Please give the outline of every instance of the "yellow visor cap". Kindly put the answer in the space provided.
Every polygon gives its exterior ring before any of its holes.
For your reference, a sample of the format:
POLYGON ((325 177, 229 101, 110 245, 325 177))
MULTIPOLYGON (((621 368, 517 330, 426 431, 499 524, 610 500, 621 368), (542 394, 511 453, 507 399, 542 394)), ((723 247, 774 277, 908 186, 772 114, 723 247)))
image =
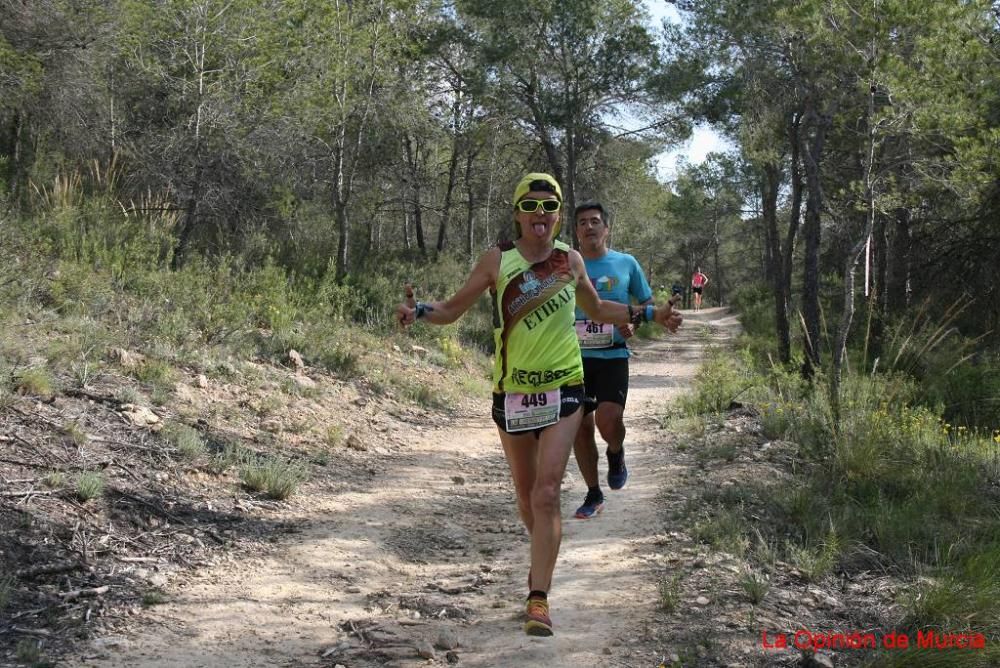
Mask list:
MULTIPOLYGON (((548 173, 528 173, 518 183, 514 191, 512 203, 514 205, 529 192, 531 192, 531 183, 538 181, 543 181, 553 186, 557 198, 562 202, 563 198, 560 186, 556 179, 548 173)), ((554 231, 553 238, 557 238, 561 229, 561 214, 560 219, 556 224, 554 231)), ((516 238, 520 236, 520 226, 514 220, 515 234, 516 238)))

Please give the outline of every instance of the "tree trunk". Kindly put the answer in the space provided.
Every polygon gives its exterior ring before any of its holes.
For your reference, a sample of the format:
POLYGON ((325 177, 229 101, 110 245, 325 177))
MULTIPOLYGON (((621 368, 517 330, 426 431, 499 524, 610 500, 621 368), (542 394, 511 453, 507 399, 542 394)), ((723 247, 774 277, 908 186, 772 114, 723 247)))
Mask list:
POLYGON ((456 176, 462 142, 459 133, 459 117, 461 109, 460 105, 461 99, 457 94, 453 107, 453 131, 451 155, 449 161, 448 177, 444 199, 442 215, 438 232, 436 247, 436 252, 440 253, 444 250, 447 234, 447 229, 449 225, 452 212, 452 200, 456 182, 456 176))
POLYGON ((471 262, 474 256, 475 240, 475 231, 474 227, 475 217, 475 207, 474 190, 471 177, 475 154, 470 150, 466 155, 465 178, 464 176, 466 190, 467 200, 466 239, 466 253, 471 262))
POLYGON ((564 223, 569 229, 571 244, 574 249, 579 249, 579 240, 577 236, 574 213, 576 204, 575 189, 575 184, 577 165, 577 152, 575 132, 575 127, 571 125, 567 130, 567 158, 566 181, 561 184, 564 196, 564 210, 561 214, 565 222, 564 223))
POLYGON ((806 357, 803 372, 806 377, 811 377, 820 364, 821 328, 821 318, 819 296, 819 261, 821 237, 821 214, 823 207, 820 172, 826 132, 830 120, 818 114, 810 101, 805 114, 807 125, 812 131, 812 137, 804 137, 803 156, 807 191, 805 224, 803 230, 805 238, 805 255, 804 259, 802 313, 804 321, 806 339, 805 343, 806 357))
POLYGON ((900 207, 895 212, 889 257, 889 265, 887 273, 886 294, 887 313, 893 315, 901 313, 908 305, 908 289, 910 277, 910 258, 911 236, 910 222, 911 216, 909 209, 900 207))
POLYGON ((887 301, 886 288, 888 272, 888 222, 885 215, 879 213, 876 217, 875 231, 873 237, 873 246, 874 268, 872 286, 868 301, 870 311, 869 316, 871 324, 866 361, 871 361, 881 356, 887 317, 887 301))
POLYGON ((840 417, 840 388, 846 351, 847 341, 855 309, 854 292, 854 274, 856 266, 865 250, 871 242, 876 218, 874 199, 874 166, 876 146, 876 125, 874 117, 874 97, 876 89, 874 78, 869 88, 867 111, 864 119, 866 127, 867 141, 864 159, 864 194, 866 211, 862 234, 852 249, 845 262, 843 278, 843 308, 833 353, 833 370, 830 389, 831 402, 835 419, 840 417))
POLYGON ((347 275, 348 267, 349 225, 347 205, 337 200, 334 205, 335 211, 335 217, 337 222, 339 235, 336 266, 336 278, 339 282, 347 275))
POLYGON ((790 360, 790 336, 788 318, 788 297, 784 280, 785 269, 782 265, 783 258, 777 224, 777 201, 781 179, 780 169, 775 165, 765 165, 761 186, 762 212, 768 249, 768 275, 771 281, 775 307, 775 319, 779 358, 782 364, 788 364, 790 360))
POLYGON ((421 201, 421 195, 419 183, 419 172, 420 146, 408 134, 404 136, 403 144, 405 161, 408 173, 408 184, 409 203, 412 207, 413 221, 417 247, 421 254, 426 256, 426 246, 423 227, 421 201))

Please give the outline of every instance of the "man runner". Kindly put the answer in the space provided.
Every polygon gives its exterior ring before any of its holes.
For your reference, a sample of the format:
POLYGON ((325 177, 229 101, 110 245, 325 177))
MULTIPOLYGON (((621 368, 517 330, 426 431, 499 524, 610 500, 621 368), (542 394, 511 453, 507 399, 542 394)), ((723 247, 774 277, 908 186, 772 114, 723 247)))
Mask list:
MULTIPOLYGON (((592 322, 577 308, 576 328, 583 358, 585 389, 589 401, 584 405, 584 416, 574 442, 574 452, 579 468, 588 488, 585 500, 575 513, 575 518, 588 519, 603 510, 604 496, 598 480, 598 458, 594 425, 607 443, 608 485, 612 490, 621 489, 627 481, 628 473, 624 460, 623 442, 626 434, 623 418, 627 395, 629 376, 627 339, 634 334, 635 326, 630 324, 617 326, 592 322)), ((602 300, 613 301, 628 305, 633 300, 641 305, 651 303, 653 294, 637 260, 631 255, 611 250, 607 246, 610 230, 604 207, 598 202, 587 202, 576 207, 575 215, 577 235, 587 274, 602 300)))

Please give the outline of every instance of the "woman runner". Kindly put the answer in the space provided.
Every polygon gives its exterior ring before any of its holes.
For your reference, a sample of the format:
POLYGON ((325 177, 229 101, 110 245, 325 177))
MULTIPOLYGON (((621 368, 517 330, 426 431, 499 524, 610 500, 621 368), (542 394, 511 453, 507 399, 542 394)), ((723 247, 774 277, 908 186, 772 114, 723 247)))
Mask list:
POLYGON ((559 184, 549 174, 531 173, 523 177, 513 192, 515 240, 492 247, 480 259, 463 286, 447 301, 424 303, 415 301, 411 287, 406 288, 406 301, 397 307, 397 320, 404 328, 419 319, 438 325, 450 324, 463 315, 488 288, 493 299, 495 353, 493 407, 492 412, 515 487, 519 514, 530 535, 530 565, 524 630, 528 635, 549 636, 553 633, 547 598, 561 541, 560 486, 575 435, 581 423, 584 392, 581 353, 574 325, 576 304, 594 321, 622 325, 652 320, 675 332, 682 319, 669 305, 637 307, 601 300, 588 279, 581 254, 556 239, 561 226, 562 193, 559 184))

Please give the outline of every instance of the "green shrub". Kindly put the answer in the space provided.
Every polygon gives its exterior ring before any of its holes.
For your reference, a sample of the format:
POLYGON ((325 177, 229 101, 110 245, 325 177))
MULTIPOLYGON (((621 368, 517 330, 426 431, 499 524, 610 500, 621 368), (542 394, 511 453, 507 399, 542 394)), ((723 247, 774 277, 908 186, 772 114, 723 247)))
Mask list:
POLYGON ((60 471, 54 471, 47 474, 44 477, 42 481, 45 486, 51 488, 60 488, 66 485, 66 476, 64 472, 60 471))
POLYGON ((255 454, 238 443, 232 442, 226 442, 223 446, 221 450, 215 452, 212 457, 208 469, 217 474, 221 474, 233 466, 242 466, 257 459, 255 454))
POLYGON ((810 582, 817 582, 832 570, 841 552, 842 545, 835 532, 830 532, 823 540, 816 544, 797 545, 793 544, 788 546, 788 556, 790 563, 798 569, 806 580, 810 582))
POLYGON ((75 491, 77 499, 82 502, 86 502, 101 495, 104 488, 104 481, 101 473, 89 471, 81 473, 77 478, 75 485, 75 491))
POLYGON ((18 642, 15 651, 15 658, 20 663, 31 668, 49 668, 55 664, 43 659, 43 655, 39 641, 28 639, 23 639, 18 642))
POLYGON ((153 385, 164 385, 173 382, 176 372, 170 364, 161 360, 147 358, 145 361, 135 367, 132 372, 135 378, 139 381, 153 385))
POLYGON ((240 477, 244 486, 252 492, 265 492, 269 498, 283 500, 289 497, 308 476, 304 466, 276 456, 257 457, 243 463, 240 469, 240 477))
POLYGON ((16 579, 13 575, 2 575, 0 578, 0 613, 2 613, 10 602, 13 596, 16 579))
POLYGON ((168 598, 162 590, 156 588, 145 591, 142 596, 141 602, 144 607, 149 607, 162 604, 167 602, 168 598))
POLYGON ((748 568, 744 570, 739 582, 740 586, 746 595, 750 603, 757 605, 763 601, 770 589, 770 584, 768 578, 763 574, 748 568))
POLYGON ((750 369, 729 355, 719 353, 714 355, 702 365, 696 376, 693 391, 683 396, 677 401, 682 410, 690 415, 725 412, 733 402, 745 396, 760 380, 752 374, 750 369))
POLYGON ((167 439, 178 451, 183 458, 189 460, 194 460, 201 456, 207 452, 206 444, 199 431, 187 425, 174 423, 169 425, 164 431, 164 435, 167 439))
POLYGON ((329 426, 326 430, 324 440, 327 445, 332 448, 336 448, 342 444, 346 435, 346 431, 343 425, 335 424, 329 426))
POLYGON ((8 408, 13 405, 17 397, 1 384, 0 385, 0 410, 8 408))
POLYGON ((659 594, 659 605, 662 610, 669 613, 673 612, 677 609, 681 599, 681 589, 680 585, 681 579, 681 574, 676 574, 669 578, 665 577, 661 579, 658 586, 659 594))
POLYGON ((18 393, 40 397, 48 397, 52 395, 54 391, 55 384, 50 373, 46 369, 40 368, 32 368, 25 370, 18 374, 15 380, 15 388, 18 393))
POLYGON ((714 549, 738 556, 742 556, 750 545, 745 531, 747 524, 742 515, 741 509, 716 509, 711 517, 696 523, 692 531, 692 536, 697 540, 710 544, 714 549))

